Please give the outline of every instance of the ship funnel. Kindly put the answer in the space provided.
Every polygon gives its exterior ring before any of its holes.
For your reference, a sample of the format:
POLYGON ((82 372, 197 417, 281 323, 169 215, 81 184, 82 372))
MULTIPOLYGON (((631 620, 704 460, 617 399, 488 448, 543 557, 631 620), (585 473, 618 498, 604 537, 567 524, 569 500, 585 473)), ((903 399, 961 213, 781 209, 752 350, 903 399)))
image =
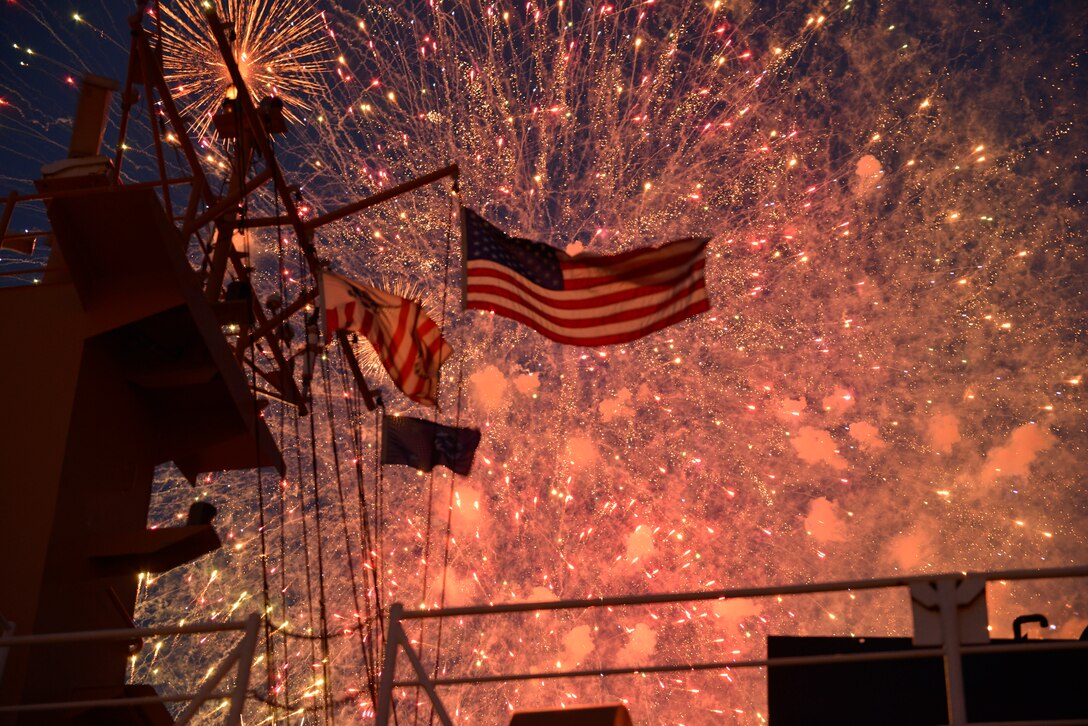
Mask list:
POLYGON ((99 154, 105 132, 110 101, 113 93, 118 87, 117 81, 87 73, 82 80, 80 94, 74 119, 68 158, 44 165, 41 170, 42 178, 36 182, 39 192, 55 192, 70 188, 87 186, 92 183, 105 184, 112 162, 106 157, 99 154))
POLYGON ((113 92, 117 90, 119 84, 114 80, 87 73, 82 80, 80 94, 73 124, 73 131, 68 155, 70 159, 99 156, 105 132, 109 106, 113 92))

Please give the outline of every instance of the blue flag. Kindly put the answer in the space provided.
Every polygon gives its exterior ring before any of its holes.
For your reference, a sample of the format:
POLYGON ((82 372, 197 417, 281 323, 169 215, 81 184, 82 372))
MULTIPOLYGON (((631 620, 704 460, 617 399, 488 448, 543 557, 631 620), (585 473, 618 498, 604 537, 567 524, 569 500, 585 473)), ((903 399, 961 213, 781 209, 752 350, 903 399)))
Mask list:
POLYGON ((451 427, 412 417, 383 415, 383 426, 381 464, 402 465, 429 472, 436 466, 445 466, 457 474, 469 475, 476 450, 482 436, 478 429, 451 427))

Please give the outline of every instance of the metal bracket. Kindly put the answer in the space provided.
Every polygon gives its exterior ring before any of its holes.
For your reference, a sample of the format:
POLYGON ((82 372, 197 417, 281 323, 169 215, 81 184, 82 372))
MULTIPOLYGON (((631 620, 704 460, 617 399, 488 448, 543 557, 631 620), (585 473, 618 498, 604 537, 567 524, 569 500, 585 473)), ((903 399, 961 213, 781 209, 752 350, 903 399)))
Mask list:
POLYGON ((936 646, 944 643, 947 636, 952 636, 960 644, 989 644, 988 615, 985 594, 985 580, 977 576, 942 575, 931 580, 911 583, 910 590, 914 627, 913 646, 936 646), (941 610, 947 605, 955 611, 956 634, 944 633, 941 610))
POLYGON ((395 667, 398 648, 405 653, 416 674, 419 684, 425 691, 430 699, 437 718, 445 726, 452 726, 452 721, 435 689, 435 685, 427 673, 401 624, 401 616, 404 607, 399 603, 393 603, 388 616, 388 633, 385 646, 384 664, 381 676, 375 723, 380 726, 385 726, 389 723, 393 708, 393 685, 395 678, 395 667))

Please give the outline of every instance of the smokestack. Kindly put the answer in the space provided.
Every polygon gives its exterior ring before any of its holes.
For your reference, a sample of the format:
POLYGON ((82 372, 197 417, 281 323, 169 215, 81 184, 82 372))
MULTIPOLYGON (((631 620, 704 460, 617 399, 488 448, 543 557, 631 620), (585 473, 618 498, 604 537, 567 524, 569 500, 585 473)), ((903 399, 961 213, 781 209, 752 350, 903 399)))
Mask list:
POLYGON ((90 74, 86 74, 82 80, 80 94, 73 124, 73 132, 68 155, 70 159, 99 156, 102 142, 104 137, 109 107, 113 92, 117 90, 119 84, 114 80, 90 74))

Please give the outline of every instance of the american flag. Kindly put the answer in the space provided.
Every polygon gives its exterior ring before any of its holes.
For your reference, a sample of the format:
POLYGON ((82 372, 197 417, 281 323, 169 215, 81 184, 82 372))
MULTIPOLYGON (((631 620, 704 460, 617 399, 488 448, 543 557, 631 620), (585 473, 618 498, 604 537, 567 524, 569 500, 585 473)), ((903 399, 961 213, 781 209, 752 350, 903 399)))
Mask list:
POLYGON ((464 307, 492 311, 522 323, 553 340, 564 344, 594 346, 629 342, 710 309, 704 278, 706 237, 676 240, 660 246, 606 256, 584 254, 573 257, 549 245, 507 235, 468 208, 462 210, 465 270, 464 307))
POLYGON ((452 348, 443 340, 439 328, 425 313, 418 303, 358 283, 326 270, 321 275, 321 304, 325 312, 327 343, 336 330, 356 331, 365 335, 372 344, 383 365, 399 389, 410 399, 423 404, 436 405, 439 369, 444 360, 452 353, 452 348))

